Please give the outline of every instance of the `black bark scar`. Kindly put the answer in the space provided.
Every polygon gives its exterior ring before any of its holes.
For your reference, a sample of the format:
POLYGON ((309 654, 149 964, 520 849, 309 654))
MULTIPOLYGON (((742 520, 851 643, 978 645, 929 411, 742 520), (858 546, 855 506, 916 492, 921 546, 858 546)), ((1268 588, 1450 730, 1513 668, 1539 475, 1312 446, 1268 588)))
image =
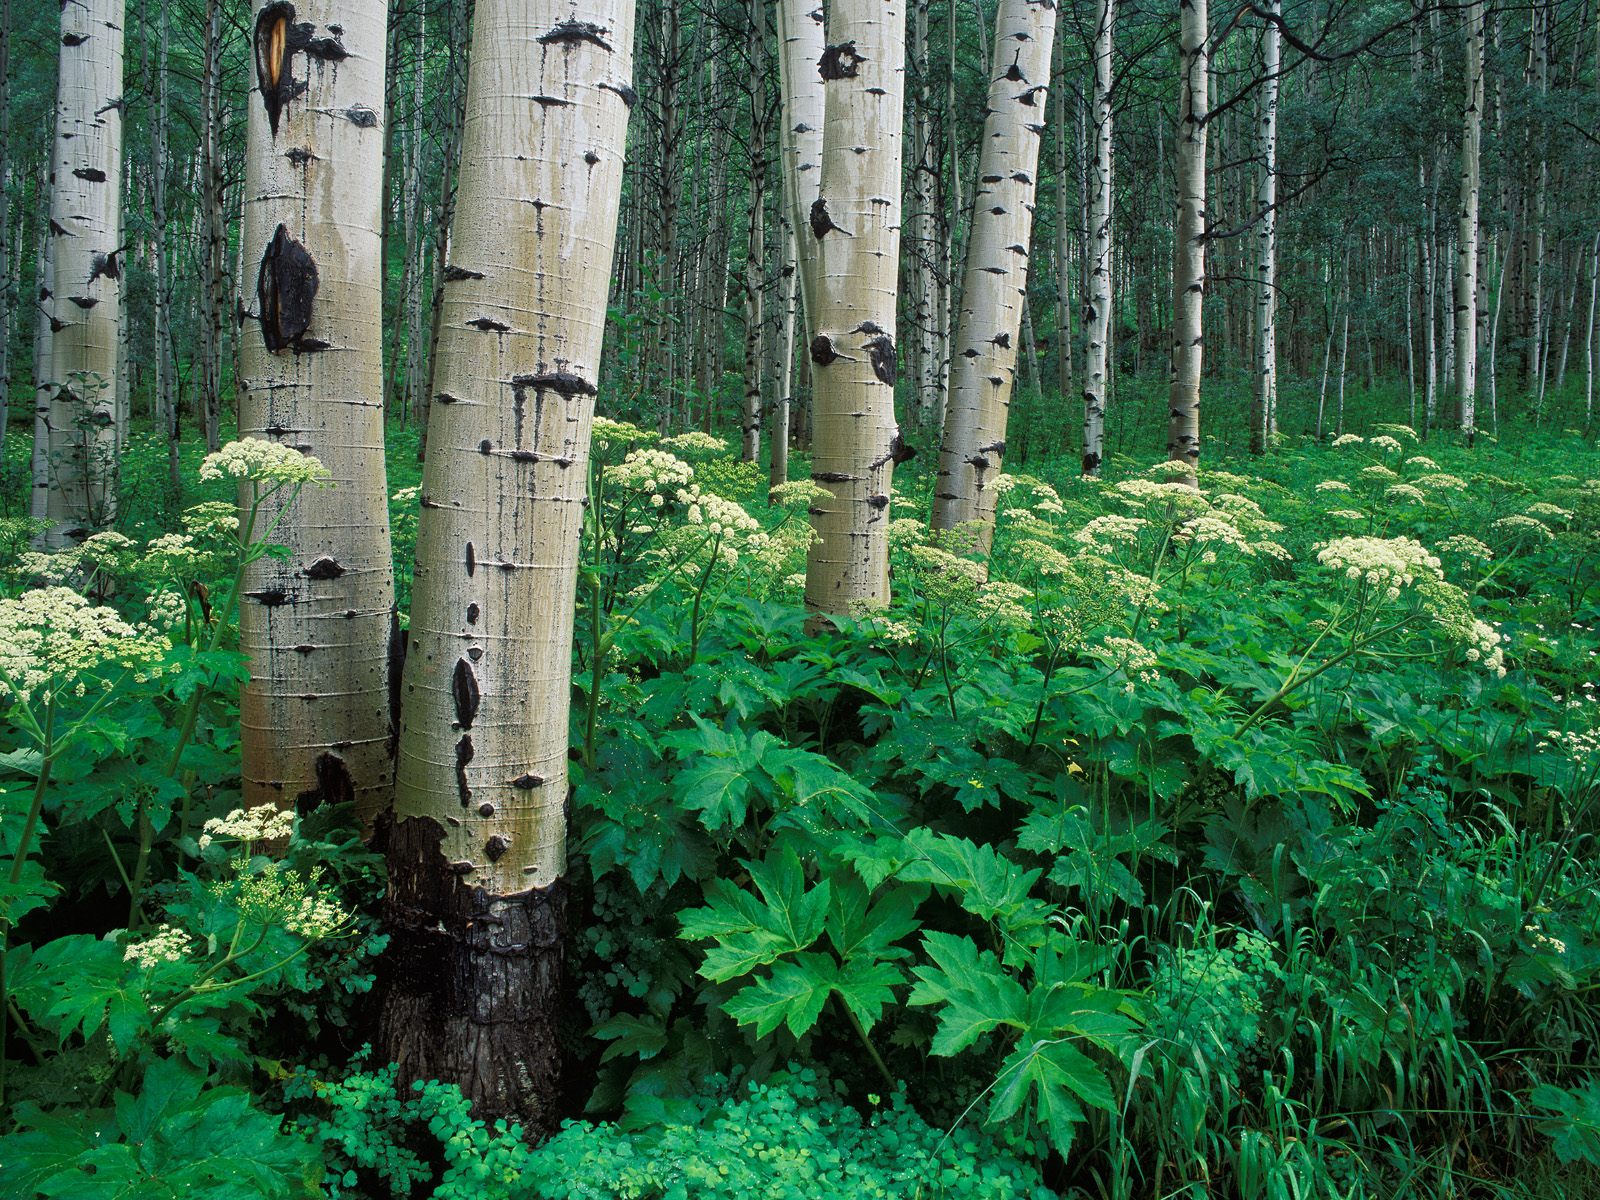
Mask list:
POLYGON ((284 225, 279 224, 259 266, 257 284, 258 316, 267 350, 276 353, 288 349, 303 349, 303 337, 310 325, 314 303, 318 288, 318 269, 306 247, 290 235, 284 225))

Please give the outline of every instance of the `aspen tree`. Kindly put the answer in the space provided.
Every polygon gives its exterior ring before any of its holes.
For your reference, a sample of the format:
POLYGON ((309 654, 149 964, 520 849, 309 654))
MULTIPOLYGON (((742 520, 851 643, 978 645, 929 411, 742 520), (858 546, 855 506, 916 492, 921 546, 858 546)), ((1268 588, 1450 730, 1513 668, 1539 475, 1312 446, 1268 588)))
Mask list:
POLYGON ((174 344, 172 334, 173 285, 167 230, 167 177, 170 166, 168 149, 170 24, 168 11, 164 5, 158 14, 157 111, 154 132, 154 162, 152 203, 154 254, 154 342, 155 412, 157 424, 167 444, 168 486, 173 497, 181 494, 180 426, 175 375, 174 344))
POLYGON ((1262 162, 1257 194, 1258 213, 1254 345, 1254 371, 1250 437, 1250 450, 1258 455, 1267 449, 1271 413, 1276 401, 1277 369, 1276 326, 1276 286, 1277 118, 1281 56, 1281 32, 1276 20, 1281 15, 1281 0, 1266 0, 1262 45, 1263 71, 1258 118, 1258 154, 1262 162))
POLYGON ((1086 164, 1090 183, 1089 249, 1083 317, 1086 345, 1082 473, 1091 476, 1098 475, 1103 460, 1108 360, 1113 326, 1112 321, 1113 119, 1112 94, 1115 0, 1097 0, 1094 47, 1093 136, 1095 153, 1091 164, 1086 164))
POLYGON ((283 442, 319 459, 331 473, 332 492, 302 491, 284 511, 271 506, 263 516, 288 554, 258 559, 246 574, 241 594, 239 643, 251 666, 240 697, 243 799, 249 805, 353 802, 367 828, 388 803, 394 778, 390 673, 398 648, 384 453, 379 191, 369 183, 381 174, 385 0, 256 0, 253 9, 253 60, 242 228, 245 261, 256 267, 241 280, 239 435, 283 442))
POLYGON ((199 417, 208 451, 220 447, 221 389, 224 314, 226 306, 226 271, 227 227, 225 217, 225 167, 221 143, 222 103, 221 59, 222 27, 221 0, 207 0, 201 88, 201 126, 200 157, 203 253, 199 378, 199 417))
POLYGON ((807 326, 814 322, 813 307, 816 302, 816 254, 810 238, 804 237, 821 184, 825 95, 818 64, 825 48, 823 9, 809 0, 777 0, 781 109, 779 146, 785 206, 797 240, 798 288, 807 326))
POLYGON ((934 134, 934 108, 929 40, 930 0, 911 0, 909 63, 915 87, 915 101, 909 114, 911 196, 905 226, 907 288, 910 304, 906 361, 913 391, 913 422, 920 428, 933 428, 938 421, 941 402, 939 311, 942 286, 937 266, 940 250, 938 196, 940 145, 934 134))
POLYGON ((12 195, 15 190, 10 153, 11 148, 9 67, 11 20, 11 0, 0 0, 0 201, 0 281, 0 445, 4 440, 9 424, 10 402, 10 351, 12 296, 12 259, 15 252, 12 245, 11 224, 12 195))
POLYGON ((1000 472, 1006 448, 1007 416, 1016 370, 1027 284, 1039 143, 1043 131, 1056 12, 1053 0, 1001 0, 997 15, 987 109, 947 411, 934 499, 933 528, 945 531, 973 523, 977 550, 988 552, 997 497, 988 483, 1000 472))
POLYGON ((894 417, 896 299, 899 261, 905 13, 901 0, 834 0, 826 16, 825 45, 815 67, 825 86, 825 119, 819 192, 807 218, 815 257, 816 304, 810 319, 814 419, 813 480, 832 493, 813 507, 815 537, 808 554, 804 603, 813 614, 845 614, 858 604, 882 605, 888 602, 888 532, 893 466, 908 456, 894 417))
POLYGON ((789 222, 786 211, 781 226, 782 263, 777 388, 772 417, 769 486, 775 488, 788 481, 788 455, 794 378, 796 374, 795 347, 799 285, 796 232, 789 222))
POLYGON ((562 971, 569 708, 574 601, 594 402, 616 235, 631 84, 634 9, 630 0, 478 0, 472 40, 458 199, 450 240, 420 519, 409 652, 405 666, 396 801, 388 830, 390 970, 381 1030, 384 1046, 407 1080, 439 1078, 458 1083, 482 1114, 514 1115, 538 1128, 548 1123, 558 1068, 555 1013, 562 971))
POLYGON ((1200 455, 1200 408, 1203 361, 1203 311, 1205 287, 1206 166, 1208 74, 1208 0, 1179 0, 1180 30, 1180 94, 1175 171, 1178 198, 1173 271, 1173 318, 1168 450, 1170 460, 1188 463, 1190 483, 1194 482, 1200 455))
POLYGON ((54 277, 49 307, 52 341, 48 443, 47 542, 60 546, 115 518, 118 456, 117 370, 123 252, 120 201, 122 172, 123 0, 78 0, 60 9, 60 69, 52 161, 51 233, 54 277))
POLYGON ((769 115, 766 57, 766 0, 747 0, 746 54, 750 62, 749 95, 751 114, 749 197, 746 218, 746 254, 743 272, 744 348, 744 400, 741 433, 741 461, 759 462, 764 407, 762 370, 764 330, 766 166, 769 115))
POLYGON ((48 221, 40 223, 38 254, 39 267, 35 309, 36 314, 33 346, 34 400, 33 442, 30 465, 31 480, 29 514, 33 520, 46 520, 50 483, 50 461, 49 456, 51 400, 54 390, 52 385, 53 335, 52 323, 54 278, 53 263, 55 239, 51 234, 48 221))
POLYGON ((1481 176, 1481 129, 1485 91, 1484 72, 1484 6, 1482 0, 1471 0, 1465 11, 1466 42, 1462 144, 1460 155, 1460 204, 1456 253, 1454 312, 1455 365, 1454 369, 1458 424, 1469 445, 1475 439, 1476 419, 1475 407, 1478 283, 1479 201, 1481 176))
POLYGON ((1593 422, 1596 378, 1596 328, 1597 308, 1600 304, 1600 233, 1596 233, 1590 252, 1590 282, 1585 331, 1585 404, 1586 426, 1593 422))

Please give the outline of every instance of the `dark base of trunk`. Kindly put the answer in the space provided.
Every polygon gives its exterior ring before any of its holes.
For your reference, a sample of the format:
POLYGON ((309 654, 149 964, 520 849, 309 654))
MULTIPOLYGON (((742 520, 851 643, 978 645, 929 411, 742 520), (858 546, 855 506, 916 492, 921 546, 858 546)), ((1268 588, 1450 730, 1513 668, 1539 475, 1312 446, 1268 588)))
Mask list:
POLYGON ((521 1123, 530 1138, 549 1132, 557 1122, 561 1059, 558 1036, 563 981, 566 889, 560 880, 547 889, 498 896, 462 883, 438 849, 444 830, 431 819, 413 818, 394 823, 385 816, 375 839, 386 855, 390 880, 383 909, 391 942, 381 962, 380 984, 383 991, 379 1036, 384 1055, 399 1064, 402 1088, 417 1080, 437 1079, 458 1085, 480 1119, 507 1118, 521 1123))

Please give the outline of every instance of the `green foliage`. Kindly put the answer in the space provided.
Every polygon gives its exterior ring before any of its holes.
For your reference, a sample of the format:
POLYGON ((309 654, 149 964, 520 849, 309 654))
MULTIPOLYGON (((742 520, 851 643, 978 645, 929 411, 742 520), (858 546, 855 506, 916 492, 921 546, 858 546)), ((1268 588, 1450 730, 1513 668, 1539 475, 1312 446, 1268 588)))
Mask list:
POLYGON ((919 1196, 944 1200, 1050 1200, 1051 1194, 1027 1164, 970 1133, 948 1137, 924 1122, 898 1092, 885 1105, 874 1098, 868 1118, 845 1100, 840 1089, 809 1069, 791 1067, 764 1082, 739 1085, 714 1077, 647 1124, 569 1124, 544 1145, 530 1150, 513 1127, 476 1122, 456 1089, 437 1083, 418 1084, 409 1095, 397 1094, 392 1067, 331 1082, 300 1072, 289 1085, 289 1097, 309 1110, 296 1123, 328 1153, 331 1197, 391 1194, 439 1200, 624 1200, 694 1196, 715 1200, 869 1200, 919 1196), (412 1149, 420 1137, 438 1149, 437 1155, 412 1149), (436 1174, 430 1164, 438 1158, 445 1164, 436 1174))

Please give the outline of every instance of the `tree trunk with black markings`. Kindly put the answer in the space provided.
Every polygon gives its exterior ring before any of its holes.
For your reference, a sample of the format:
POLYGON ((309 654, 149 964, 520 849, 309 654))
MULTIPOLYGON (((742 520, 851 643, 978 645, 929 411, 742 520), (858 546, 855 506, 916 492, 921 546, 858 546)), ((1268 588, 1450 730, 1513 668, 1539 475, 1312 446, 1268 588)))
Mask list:
POLYGON ((1206 284, 1206 164, 1208 84, 1208 0, 1179 0, 1180 26, 1180 95, 1175 172, 1178 196, 1173 269, 1173 318, 1168 449, 1169 459, 1189 464, 1188 482, 1194 483, 1200 455, 1200 412, 1204 343, 1203 313, 1206 284))
POLYGON ((1114 31, 1116 0, 1097 0, 1094 51, 1093 135, 1094 155, 1087 172, 1090 196, 1089 217, 1089 260, 1084 266, 1086 281, 1083 321, 1086 346, 1084 401, 1084 443, 1081 467, 1083 475, 1098 476, 1104 455, 1105 418, 1112 325, 1113 120, 1112 98, 1114 31))
POLYGON ((369 829, 392 795, 394 743, 391 676, 398 649, 384 448, 378 189, 369 185, 381 174, 385 6, 383 0, 255 0, 252 29, 253 64, 242 231, 244 259, 256 269, 240 280, 239 435, 281 442, 320 459, 332 474, 333 491, 305 490, 284 509, 270 503, 262 516, 288 554, 260 559, 246 571, 240 606, 240 643, 251 673, 241 690, 242 786, 245 806, 352 802, 369 829))
POLYGON ((1261 171, 1257 193, 1258 219, 1254 317, 1254 372, 1250 435, 1250 450, 1259 455, 1267 450, 1272 411, 1276 402, 1277 374, 1276 326, 1277 126, 1280 61, 1280 29, 1273 19, 1280 14, 1281 0, 1267 0, 1262 40, 1263 70, 1258 116, 1258 153, 1261 171))
POLYGON ((555 1031, 562 967, 562 878, 566 862, 567 764, 573 613, 593 411, 615 242, 631 86, 634 5, 628 0, 477 0, 458 199, 446 266, 436 380, 422 493, 409 650, 405 667, 396 802, 383 837, 390 871, 386 913, 392 936, 380 1040, 407 1080, 439 1078, 461 1085, 481 1117, 510 1116, 532 1130, 547 1129, 560 1066, 555 1031))
POLYGON ((883 606, 889 601, 888 534, 893 467, 907 456, 894 415, 896 301, 899 263, 905 14, 901 0, 834 0, 827 13, 824 46, 816 66, 823 83, 825 116, 819 193, 807 217, 815 264, 815 308, 810 317, 814 417, 813 480, 832 494, 812 507, 815 537, 808 553, 805 605, 812 614, 846 614, 858 606, 883 606))
POLYGON ((119 426, 117 372, 123 258, 121 208, 123 93, 123 0, 80 0, 61 6, 60 63, 52 169, 51 228, 53 260, 52 295, 47 303, 52 331, 48 452, 47 543, 60 547, 110 523, 116 516, 119 426))
MULTIPOLYGON (((33 520, 45 520, 47 511, 50 483, 50 463, 49 454, 53 356, 52 300, 54 287, 53 265, 55 240, 47 220, 41 222, 38 243, 38 284, 34 298, 36 315, 33 348, 34 404, 33 437, 30 465, 31 480, 29 514, 33 520)), ((39 194, 44 195, 44 181, 41 177, 39 194)))
POLYGON ((1458 425, 1469 446, 1474 440, 1476 428, 1476 397, 1479 209, 1481 177, 1480 141, 1485 91, 1484 72, 1484 8, 1482 0, 1471 0, 1465 11, 1465 59, 1462 143, 1460 153, 1460 205, 1458 215, 1454 306, 1455 380, 1458 425))
POLYGON ((1008 409, 1014 385, 1026 297, 1039 146, 1044 124, 1056 11, 1053 0, 1002 0, 997 14, 987 111, 943 439, 933 506, 933 529, 946 531, 970 526, 978 553, 987 554, 992 536, 997 496, 990 484, 1001 472, 1006 443, 1008 409))

